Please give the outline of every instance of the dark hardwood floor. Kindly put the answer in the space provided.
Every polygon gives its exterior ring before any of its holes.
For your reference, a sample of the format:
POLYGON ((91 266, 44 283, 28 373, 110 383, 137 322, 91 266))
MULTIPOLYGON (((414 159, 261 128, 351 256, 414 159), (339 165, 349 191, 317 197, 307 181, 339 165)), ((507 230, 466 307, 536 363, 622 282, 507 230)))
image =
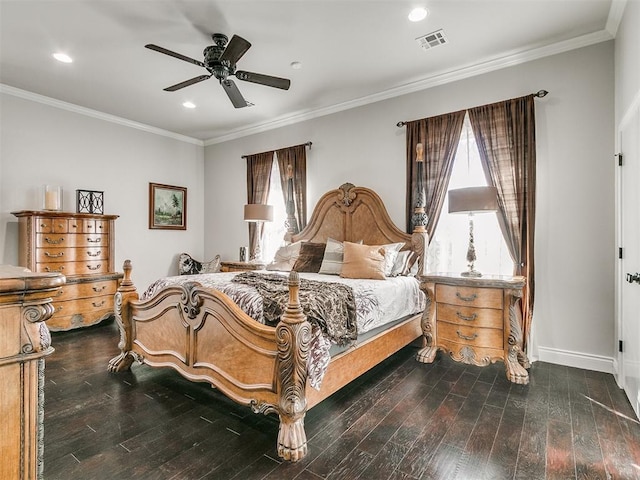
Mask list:
POLYGON ((52 335, 56 352, 46 360, 45 415, 45 479, 214 479, 218 480, 343 479, 640 479, 640 425, 627 400, 611 375, 537 362, 531 367, 528 387, 508 383, 501 363, 482 368, 461 365, 441 355, 435 364, 425 365, 415 362, 416 347, 407 347, 308 412, 305 423, 309 444, 309 456, 295 464, 279 461, 275 452, 278 418, 254 414, 246 407, 238 406, 207 385, 188 382, 173 370, 134 365, 131 373, 108 374, 107 361, 116 354, 119 337, 115 323, 52 335))

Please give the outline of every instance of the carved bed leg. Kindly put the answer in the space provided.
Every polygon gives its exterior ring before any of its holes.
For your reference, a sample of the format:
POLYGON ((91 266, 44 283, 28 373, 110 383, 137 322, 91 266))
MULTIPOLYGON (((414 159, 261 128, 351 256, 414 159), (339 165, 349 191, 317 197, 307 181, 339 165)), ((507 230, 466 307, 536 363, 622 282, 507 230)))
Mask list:
POLYGON ((132 268, 130 260, 125 260, 123 267, 124 273, 124 277, 114 297, 114 301, 115 319, 120 331, 120 341, 118 345, 121 351, 121 353, 109 361, 108 368, 109 372, 119 372, 129 370, 134 358, 131 351, 133 338, 133 324, 130 311, 130 301, 138 299, 136 288, 130 278, 132 268))
POLYGON ((278 388, 279 396, 278 407, 280 422, 277 444, 278 455, 285 460, 295 462, 305 457, 307 453, 307 443, 304 428, 304 419, 307 408, 305 389, 307 377, 307 360, 311 338, 311 326, 302 311, 298 298, 299 278, 297 272, 291 272, 289 279, 289 301, 284 314, 276 329, 276 336, 278 351, 278 388))
POLYGON ((426 295, 426 306, 422 316, 421 324, 425 345, 417 354, 416 360, 422 363, 432 363, 435 359, 437 352, 436 331, 434 323, 434 309, 432 308, 434 304, 434 297, 433 284, 429 284, 421 283, 420 289, 424 291, 426 295))

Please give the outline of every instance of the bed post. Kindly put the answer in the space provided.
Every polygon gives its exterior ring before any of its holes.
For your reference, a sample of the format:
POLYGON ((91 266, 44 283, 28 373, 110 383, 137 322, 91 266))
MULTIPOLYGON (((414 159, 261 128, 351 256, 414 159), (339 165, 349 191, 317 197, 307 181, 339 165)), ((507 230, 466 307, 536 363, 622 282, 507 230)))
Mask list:
POLYGON ((417 354, 417 361, 424 363, 432 363, 437 352, 435 334, 435 328, 433 314, 433 293, 429 284, 425 283, 423 279, 427 272, 427 263, 426 259, 429 241, 427 231, 428 217, 426 213, 426 202, 424 166, 424 146, 419 142, 416 146, 417 180, 417 194, 412 221, 414 228, 412 236, 412 248, 418 255, 418 272, 416 276, 420 281, 420 289, 426 294, 426 304, 421 321, 421 326, 423 334, 423 347, 417 354))
POLYGON ((132 347, 132 324, 130 308, 130 300, 138 300, 138 295, 135 287, 131 279, 131 272, 132 268, 130 260, 125 260, 123 267, 124 277, 114 297, 114 301, 115 319, 120 331, 120 341, 118 345, 121 351, 121 353, 109 361, 108 368, 109 372, 119 372, 129 370, 134 358, 131 351, 132 347))
POLYGON ((277 444, 278 455, 285 460, 295 462, 305 457, 307 453, 307 442, 304 427, 304 419, 307 408, 305 389, 307 377, 307 360, 311 338, 311 326, 303 312, 299 302, 298 292, 299 288, 299 277, 297 272, 291 272, 289 278, 289 301, 285 311, 276 329, 276 339, 278 351, 277 383, 278 399, 278 408, 280 423, 277 444))

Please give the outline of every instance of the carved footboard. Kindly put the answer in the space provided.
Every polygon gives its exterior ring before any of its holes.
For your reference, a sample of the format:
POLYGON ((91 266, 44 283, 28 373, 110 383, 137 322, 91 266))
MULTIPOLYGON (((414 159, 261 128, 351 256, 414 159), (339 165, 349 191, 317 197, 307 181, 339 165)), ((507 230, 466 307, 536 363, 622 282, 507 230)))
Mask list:
POLYGON ((307 408, 305 396, 306 365, 311 335, 311 328, 298 303, 299 278, 295 272, 290 276, 290 302, 277 328, 262 325, 248 316, 226 295, 193 282, 164 289, 148 300, 140 301, 131 279, 131 263, 127 260, 124 265, 124 278, 115 298, 115 315, 121 336, 119 346, 121 353, 109 362, 109 371, 117 372, 129 369, 133 360, 153 366, 170 366, 190 380, 208 382, 237 403, 248 405, 256 412, 278 414, 280 418, 280 429, 278 437, 278 455, 287 460, 296 461, 304 457, 307 451, 304 418, 307 408))

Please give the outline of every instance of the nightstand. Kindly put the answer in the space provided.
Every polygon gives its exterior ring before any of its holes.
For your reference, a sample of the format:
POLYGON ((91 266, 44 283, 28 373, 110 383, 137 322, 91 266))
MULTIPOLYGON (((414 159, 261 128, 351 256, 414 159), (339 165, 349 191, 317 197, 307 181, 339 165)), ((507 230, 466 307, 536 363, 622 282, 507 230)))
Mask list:
POLYGON ((266 262, 257 262, 253 261, 251 262, 229 261, 221 261, 221 272, 239 272, 243 271, 264 270, 266 266, 266 262))
POLYGON ((465 277, 455 274, 432 274, 422 278, 424 289, 428 296, 427 307, 422 322, 422 328, 427 344, 419 353, 417 359, 424 363, 432 363, 438 350, 446 351, 455 361, 481 366, 501 360, 505 363, 507 377, 512 383, 527 384, 529 380, 526 368, 530 366, 529 361, 522 349, 523 344, 522 329, 521 299, 525 281, 524 277, 497 276, 489 275, 481 277, 465 277))

